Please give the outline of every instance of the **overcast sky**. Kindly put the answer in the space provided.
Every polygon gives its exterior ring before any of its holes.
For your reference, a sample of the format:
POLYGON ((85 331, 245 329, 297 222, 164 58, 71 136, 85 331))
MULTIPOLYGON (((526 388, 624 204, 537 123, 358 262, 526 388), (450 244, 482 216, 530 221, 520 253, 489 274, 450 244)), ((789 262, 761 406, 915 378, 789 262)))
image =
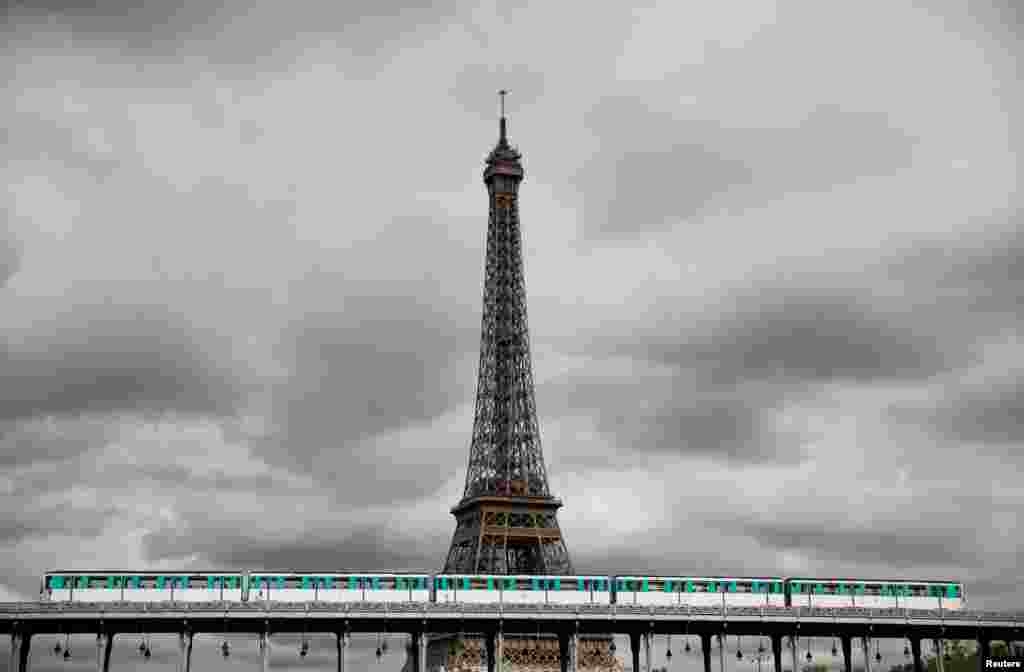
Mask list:
POLYGON ((0 599, 34 598, 42 572, 52 568, 385 568, 437 570, 443 563, 465 479, 478 353, 487 204, 480 171, 497 138, 497 88, 508 88, 509 137, 524 154, 521 212, 536 395, 551 488, 565 502, 559 520, 577 571, 960 578, 973 608, 1021 609, 1024 410, 1024 224, 1020 191, 1022 14, 1015 1, 667 2, 630 10, 624 3, 456 3, 348 2, 216 2, 31 0, 5 10, 0 51, 3 151, 0 243, 0 599))

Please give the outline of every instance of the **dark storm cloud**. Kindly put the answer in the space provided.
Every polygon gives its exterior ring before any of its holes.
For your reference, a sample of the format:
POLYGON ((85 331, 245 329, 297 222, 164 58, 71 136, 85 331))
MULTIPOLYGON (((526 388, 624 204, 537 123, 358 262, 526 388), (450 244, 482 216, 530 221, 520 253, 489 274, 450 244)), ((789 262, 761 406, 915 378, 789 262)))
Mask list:
POLYGON ((895 420, 922 424, 938 437, 948 442, 965 442, 1009 449, 1019 454, 1019 447, 1024 441, 1024 371, 1018 369, 1012 372, 1014 377, 1002 380, 988 380, 983 384, 975 386, 961 386, 954 382, 945 387, 947 399, 933 408, 905 407, 894 409, 890 415, 895 420))
POLYGON ((369 75, 369 62, 379 62, 384 47, 412 37, 423 28, 433 26, 455 13, 455 3, 448 1, 426 5, 393 0, 374 2, 362 0, 340 3, 307 3, 301 11, 280 12, 274 3, 227 0, 208 2, 101 0, 94 2, 62 2, 58 0, 22 0, 9 9, 6 24, 27 35, 52 28, 51 19, 70 29, 75 41, 89 45, 111 45, 147 60, 200 59, 214 67, 246 72, 257 66, 262 71, 288 68, 289 59, 281 54, 291 54, 319 42, 338 46, 347 57, 343 67, 358 66, 369 75))
POLYGON ((708 371, 715 380, 769 379, 780 374, 808 381, 847 380, 860 382, 925 378, 947 367, 947 358, 930 335, 916 333, 912 320, 897 314, 890 314, 871 303, 869 297, 850 293, 821 293, 805 290, 768 292, 742 296, 727 310, 725 317, 695 349, 696 360, 707 366, 713 361, 715 366, 708 371))
MULTIPOLYGON (((101 421, 91 422, 78 418, 57 419, 52 417, 42 419, 18 420, 0 420, 0 467, 24 466, 44 462, 61 462, 72 459, 105 444, 115 433, 101 421)), ((46 486, 59 482, 52 474, 47 474, 42 483, 36 484, 24 475, 17 481, 18 488, 30 484, 36 494, 46 490, 46 486)), ((71 485, 61 481, 60 488, 71 485)))
POLYGON ((286 539, 269 539, 261 534, 257 525, 251 531, 243 530, 226 537, 224 531, 216 532, 195 528, 164 530, 147 534, 143 544, 146 557, 152 561, 186 558, 197 553, 203 557, 198 563, 219 567, 250 568, 306 568, 310 570, 365 569, 369 568, 403 570, 435 568, 444 552, 447 539, 439 540, 435 547, 425 547, 416 539, 379 529, 358 529, 333 536, 320 530, 313 541, 300 527, 296 529, 294 537, 286 539))
POLYGON ((712 207, 758 205, 790 192, 821 191, 866 175, 884 175, 910 164, 914 140, 889 125, 884 114, 847 110, 837 105, 823 104, 811 110, 799 124, 790 128, 727 128, 707 120, 679 118, 644 105, 639 98, 608 98, 597 103, 584 123, 601 142, 600 151, 592 156, 573 181, 589 196, 584 204, 587 231, 595 235, 629 235, 670 230, 712 207))
POLYGON ((0 347, 0 377, 6 382, 0 389, 0 419, 7 420, 51 415, 70 416, 85 413, 156 410, 189 413, 229 413, 238 399, 239 389, 230 365, 213 357, 220 349, 198 337, 197 332, 171 311, 154 307, 104 304, 74 307, 44 326, 30 341, 15 342, 10 336, 0 347))
MULTIPOLYGON (((573 372, 543 385, 537 394, 546 415, 585 415, 591 417, 599 432, 616 437, 618 443, 642 452, 666 455, 711 456, 728 461, 749 462, 796 462, 802 458, 800 435, 777 429, 772 416, 781 399, 779 389, 769 384, 722 385, 699 379, 685 366, 674 366, 657 374, 646 375, 639 371, 632 377, 588 371, 573 372)), ((560 454, 559 465, 597 466, 606 463, 608 456, 589 454, 578 456, 560 454)))

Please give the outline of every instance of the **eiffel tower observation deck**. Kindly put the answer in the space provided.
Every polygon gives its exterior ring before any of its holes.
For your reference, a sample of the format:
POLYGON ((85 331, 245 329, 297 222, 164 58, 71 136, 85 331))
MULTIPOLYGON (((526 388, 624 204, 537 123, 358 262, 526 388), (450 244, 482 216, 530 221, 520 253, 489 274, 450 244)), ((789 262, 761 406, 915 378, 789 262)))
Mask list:
MULTIPOLYGON (((551 494, 542 451, 532 374, 518 198, 524 174, 520 153, 509 144, 504 109, 505 91, 501 91, 501 111, 498 142, 487 158, 483 178, 489 201, 481 339, 475 415, 463 498, 450 510, 457 522, 443 570, 444 574, 569 575, 575 572, 556 514, 563 503, 551 494)), ((498 671, 558 672, 558 639, 537 633, 502 635, 497 642, 496 661, 498 671)), ((427 668, 431 672, 443 667, 450 672, 479 671, 488 653, 485 639, 460 635, 436 638, 431 642, 427 668)), ((610 651, 610 636, 593 636, 572 641, 579 670, 621 670, 621 665, 610 651)))

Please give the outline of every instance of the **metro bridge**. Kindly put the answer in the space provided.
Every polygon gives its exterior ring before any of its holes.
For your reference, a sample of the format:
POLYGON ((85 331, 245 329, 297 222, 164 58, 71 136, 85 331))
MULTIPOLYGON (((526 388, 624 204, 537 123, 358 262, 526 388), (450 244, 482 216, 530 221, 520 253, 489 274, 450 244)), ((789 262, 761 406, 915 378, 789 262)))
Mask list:
POLYGON ((994 639, 1011 644, 1024 638, 1024 614, 962 610, 946 611, 895 609, 780 607, 657 607, 622 605, 538 605, 402 603, 287 603, 283 602, 129 603, 74 603, 28 602, 0 604, 0 631, 11 635, 11 671, 27 672, 31 639, 36 635, 97 633, 98 672, 108 672, 113 639, 117 634, 178 633, 181 672, 189 672, 193 636, 198 633, 251 633, 259 636, 262 670, 269 670, 271 634, 279 633, 331 633, 336 634, 339 672, 344 672, 350 633, 402 632, 412 636, 410 659, 412 672, 425 672, 427 635, 457 633, 484 637, 488 672, 495 672, 495 647, 500 660, 504 634, 556 634, 559 640, 562 672, 576 672, 576 643, 578 635, 613 634, 629 635, 634 671, 640 672, 641 639, 646 653, 644 672, 652 672, 651 646, 654 635, 681 635, 701 638, 705 672, 710 672, 713 636, 770 636, 776 671, 781 672, 783 637, 788 639, 794 670, 799 670, 796 651, 799 637, 835 637, 841 640, 845 672, 852 672, 852 639, 859 638, 864 652, 865 672, 871 672, 869 640, 879 638, 907 638, 910 643, 916 672, 924 672, 920 640, 974 639, 979 643, 979 671, 994 639))

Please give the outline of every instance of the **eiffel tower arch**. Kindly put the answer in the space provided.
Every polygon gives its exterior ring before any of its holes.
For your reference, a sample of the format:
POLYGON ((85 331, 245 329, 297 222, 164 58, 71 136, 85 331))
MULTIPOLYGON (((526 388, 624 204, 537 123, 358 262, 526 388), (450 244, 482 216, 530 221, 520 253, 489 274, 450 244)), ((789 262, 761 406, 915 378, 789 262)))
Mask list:
MULTIPOLYGON (((518 200, 519 186, 524 176, 520 153, 508 143, 506 119, 502 108, 498 142, 487 158, 483 178, 489 201, 481 339, 474 421, 465 486, 461 500, 450 510, 457 522, 442 572, 448 574, 567 575, 575 573, 556 513, 563 503, 551 494, 541 446, 530 355, 518 200)), ((560 672, 558 638, 537 633, 504 634, 495 654, 497 672, 560 672)), ((426 665, 428 672, 476 672, 486 668, 486 654, 481 637, 461 633, 431 638, 426 665)), ((620 672, 623 666, 610 651, 611 636, 581 636, 574 648, 578 670, 620 672)))

